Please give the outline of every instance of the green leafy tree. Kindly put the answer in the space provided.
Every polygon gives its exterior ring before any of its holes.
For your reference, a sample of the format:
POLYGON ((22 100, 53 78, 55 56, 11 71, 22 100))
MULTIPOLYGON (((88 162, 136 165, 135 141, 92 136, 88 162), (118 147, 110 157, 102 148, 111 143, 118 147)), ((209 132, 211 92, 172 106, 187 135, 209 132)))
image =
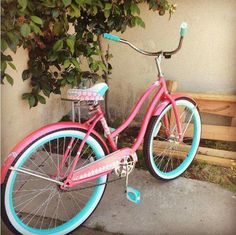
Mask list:
MULTIPOLYGON (((112 56, 109 52, 108 48, 104 47, 101 35, 105 32, 111 32, 114 30, 118 32, 123 32, 129 27, 133 27, 137 26, 146 27, 143 21, 140 17, 140 11, 139 4, 144 2, 149 5, 149 9, 159 13, 162 16, 167 10, 170 15, 175 11, 176 6, 165 0, 123 0, 119 1, 111 0, 1 0, 2 17, 1 38, 1 83, 6 81, 13 85, 14 80, 6 71, 7 67, 11 67, 11 69, 16 69, 11 56, 7 54, 10 50, 16 53, 18 46, 27 49, 29 54, 28 67, 22 74, 22 80, 30 79, 32 88, 30 92, 22 94, 22 98, 28 100, 29 106, 34 107, 39 103, 46 104, 46 99, 51 93, 60 94, 60 89, 66 85, 73 87, 90 81, 95 82, 99 79, 103 79, 108 84, 112 68, 109 61, 112 56), (81 58, 86 58, 89 70, 84 71, 81 67, 81 58)), ((105 101, 106 112, 108 115, 107 101, 108 97, 107 95, 105 101)))

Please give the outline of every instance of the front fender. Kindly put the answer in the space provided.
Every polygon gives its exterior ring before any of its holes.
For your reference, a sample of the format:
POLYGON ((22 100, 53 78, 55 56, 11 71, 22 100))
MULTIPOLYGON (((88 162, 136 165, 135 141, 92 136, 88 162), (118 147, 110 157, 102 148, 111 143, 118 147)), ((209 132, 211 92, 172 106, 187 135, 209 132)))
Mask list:
MULTIPOLYGON (((159 104, 155 110, 153 112, 152 116, 159 116, 161 114, 165 107, 171 103, 169 99, 168 101, 167 99, 165 100, 159 104)), ((169 95, 175 100, 179 99, 180 98, 186 98, 194 102, 195 103, 196 103, 195 100, 188 96, 183 93, 177 93, 169 95)))
MULTIPOLYGON (((40 137, 49 133, 53 131, 59 130, 67 128, 78 128, 84 130, 88 130, 88 126, 80 123, 70 122, 59 122, 53 124, 47 125, 35 131, 30 134, 15 146, 9 154, 1 167, 1 185, 4 181, 7 173, 10 167, 17 156, 32 142, 36 140, 40 137)), ((107 153, 109 153, 109 149, 108 149, 107 145, 101 136, 94 130, 91 132, 100 140, 106 149, 107 153)))

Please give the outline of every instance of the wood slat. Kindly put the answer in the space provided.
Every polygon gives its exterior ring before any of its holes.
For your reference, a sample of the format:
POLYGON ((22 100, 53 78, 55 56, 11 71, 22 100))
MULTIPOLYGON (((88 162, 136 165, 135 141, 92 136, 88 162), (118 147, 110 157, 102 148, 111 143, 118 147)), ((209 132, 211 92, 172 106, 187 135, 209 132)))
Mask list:
POLYGON ((227 95, 215 94, 199 93, 184 93, 187 95, 195 99, 202 100, 206 100, 219 101, 232 102, 236 103, 236 96, 234 95, 227 95))
MULTIPOLYGON (((199 147, 198 150, 198 154, 203 155, 205 155, 217 157, 221 157, 223 158, 236 160, 236 152, 233 151, 229 151, 216 149, 204 147, 199 147)), ((168 147, 169 145, 169 143, 164 141, 153 141, 153 147, 156 151, 159 148, 163 149, 168 147)), ((177 151, 186 152, 188 152, 190 147, 185 144, 179 144, 176 146, 177 150, 177 151)))
MULTIPOLYGON (((226 126, 207 125, 202 125, 202 133, 201 138, 203 139, 218 140, 227 141, 231 141, 235 142, 236 140, 236 127, 226 126)), ((192 136, 191 134, 193 129, 193 125, 189 123, 189 127, 185 135, 186 137, 190 137, 192 136)))
POLYGON ((192 93, 187 93, 187 95, 188 95, 194 99, 195 99, 201 112, 206 113, 231 117, 236 117, 236 96, 234 95, 226 95, 212 94, 192 93))
POLYGON ((200 100, 196 99, 196 101, 201 113, 209 113, 211 114, 224 116, 231 117, 235 117, 236 115, 236 103, 232 102, 219 101, 205 100, 200 100))
POLYGON ((232 126, 236 127, 236 117, 233 117, 231 121, 231 126, 232 126))
MULTIPOLYGON (((203 162, 214 165, 227 167, 231 167, 235 168, 236 166, 236 159, 230 159, 214 156, 210 156, 202 154, 201 155, 199 151, 195 156, 194 161, 203 162)), ((171 156, 178 159, 185 159, 187 152, 183 150, 186 149, 186 146, 180 145, 177 150, 171 151, 171 156)), ((167 143, 163 142, 162 143, 158 142, 159 143, 154 144, 153 149, 154 153, 158 154, 163 152, 165 149, 165 145, 167 145, 167 143)))

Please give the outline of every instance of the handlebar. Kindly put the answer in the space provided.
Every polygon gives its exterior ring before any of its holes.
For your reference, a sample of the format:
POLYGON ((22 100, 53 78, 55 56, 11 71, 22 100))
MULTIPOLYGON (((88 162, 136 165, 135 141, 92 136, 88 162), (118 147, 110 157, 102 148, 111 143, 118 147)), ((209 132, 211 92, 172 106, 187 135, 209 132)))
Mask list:
POLYGON ((103 36, 105 39, 111 40, 119 42, 121 39, 120 37, 110 34, 106 33, 104 33, 103 36))
POLYGON ((114 35, 106 33, 103 34, 103 37, 106 39, 112 40, 118 42, 124 43, 128 45, 135 50, 140 53, 149 56, 158 56, 162 54, 165 58, 171 58, 172 55, 177 53, 181 48, 182 47, 183 39, 187 32, 187 23, 183 22, 180 27, 180 38, 178 46, 175 50, 171 51, 165 51, 151 52, 145 51, 139 48, 138 48, 134 45, 128 41, 119 37, 119 36, 114 35))
POLYGON ((180 36, 183 37, 186 35, 187 31, 187 27, 188 27, 186 22, 183 22, 180 27, 180 36))

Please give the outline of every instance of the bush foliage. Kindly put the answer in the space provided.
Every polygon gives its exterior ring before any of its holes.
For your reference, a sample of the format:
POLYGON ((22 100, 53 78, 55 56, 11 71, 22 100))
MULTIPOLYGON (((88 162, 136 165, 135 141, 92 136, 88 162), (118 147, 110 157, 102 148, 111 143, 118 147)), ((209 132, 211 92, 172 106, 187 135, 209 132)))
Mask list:
POLYGON ((29 106, 33 107, 40 103, 44 104, 51 93, 60 94, 61 87, 68 85, 73 87, 85 82, 89 79, 93 82, 101 78, 107 80, 112 68, 109 62, 111 55, 108 50, 104 50, 102 46, 101 34, 114 31, 123 32, 129 27, 139 26, 144 27, 145 25, 143 21, 140 17, 140 12, 139 3, 145 3, 149 5, 149 9, 159 13, 162 16, 167 10, 170 15, 175 11, 175 5, 171 4, 166 0, 123 0, 119 1, 109 0, 21 0, 1 0, 2 16, 1 39, 1 83, 6 81, 13 85, 14 79, 6 72, 7 66, 15 70, 16 68, 7 48, 16 53, 18 47, 22 46, 29 51, 28 68, 22 72, 22 80, 31 80, 31 91, 22 95, 22 98, 28 100, 29 106), (81 58, 85 58, 88 64, 89 71, 81 70, 81 58))

